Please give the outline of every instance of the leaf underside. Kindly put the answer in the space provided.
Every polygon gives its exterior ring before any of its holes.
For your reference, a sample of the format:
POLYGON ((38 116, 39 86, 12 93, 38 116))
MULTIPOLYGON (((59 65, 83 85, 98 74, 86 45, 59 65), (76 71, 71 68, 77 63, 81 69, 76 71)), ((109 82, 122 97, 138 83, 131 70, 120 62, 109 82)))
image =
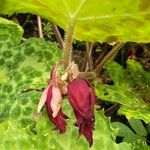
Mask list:
POLYGON ((76 39, 88 41, 114 42, 119 41, 149 42, 150 42, 150 1, 148 0, 114 0, 116 1, 108 0, 103 1, 97 0, 73 0, 75 1, 69 0, 25 0, 19 1, 21 0, 0 0, 0 13, 6 14, 21 13, 31 13, 36 14, 53 21, 54 22, 61 27, 66 30, 70 24, 75 24, 75 31, 74 36, 76 39))

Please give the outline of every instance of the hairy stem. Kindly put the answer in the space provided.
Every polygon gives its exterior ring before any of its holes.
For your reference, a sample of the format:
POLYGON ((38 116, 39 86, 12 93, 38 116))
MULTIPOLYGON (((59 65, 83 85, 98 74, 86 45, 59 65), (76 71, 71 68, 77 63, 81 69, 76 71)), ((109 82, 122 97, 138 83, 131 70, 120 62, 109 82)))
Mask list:
POLYGON ((64 51, 64 69, 65 69, 70 66, 72 58, 72 43, 73 39, 74 27, 74 23, 71 23, 69 26, 65 36, 64 45, 63 47, 64 51))
POLYGON ((122 46, 123 48, 124 43, 119 43, 114 47, 113 48, 102 60, 99 64, 100 65, 96 65, 98 66, 93 70, 98 74, 99 73, 106 62, 111 58, 119 51, 122 46))

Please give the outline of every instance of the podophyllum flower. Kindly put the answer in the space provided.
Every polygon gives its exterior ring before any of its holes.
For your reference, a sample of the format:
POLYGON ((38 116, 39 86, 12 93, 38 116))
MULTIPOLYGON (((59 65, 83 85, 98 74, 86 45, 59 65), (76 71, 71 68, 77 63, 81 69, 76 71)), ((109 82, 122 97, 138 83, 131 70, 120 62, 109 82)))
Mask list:
POLYGON ((95 121, 94 114, 94 113, 95 93, 92 88, 91 84, 87 81, 82 79, 75 79, 70 83, 68 84, 67 91, 69 101, 72 107, 75 114, 75 116, 77 120, 75 123, 75 126, 79 127, 79 135, 83 134, 86 138, 89 143, 89 144, 91 147, 93 143, 93 139, 94 121, 95 121))

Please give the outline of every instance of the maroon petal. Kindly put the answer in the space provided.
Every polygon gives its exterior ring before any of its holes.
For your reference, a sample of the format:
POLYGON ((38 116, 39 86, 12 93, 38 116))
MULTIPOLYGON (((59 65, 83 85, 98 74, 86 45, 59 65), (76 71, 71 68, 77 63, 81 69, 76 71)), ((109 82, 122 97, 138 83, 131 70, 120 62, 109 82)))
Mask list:
POLYGON ((79 127, 79 134, 83 134, 86 138, 89 143, 90 147, 93 143, 93 138, 94 122, 95 121, 94 116, 94 109, 95 97, 95 93, 92 88, 91 84, 87 81, 82 79, 76 79, 69 83, 68 88, 68 98, 71 105, 73 109, 77 120, 75 124, 75 125, 79 127))
POLYGON ((59 111, 56 117, 54 118, 52 115, 53 112, 52 111, 51 105, 52 95, 52 86, 50 86, 48 90, 46 104, 45 102, 46 106, 47 112, 50 120, 56 125, 57 129, 61 130, 60 131, 60 133, 64 133, 66 131, 66 127, 67 125, 64 119, 68 118, 67 117, 62 111, 61 108, 59 111))
POLYGON ((75 117, 76 115, 77 121, 73 124, 78 127, 79 127, 79 135, 82 134, 83 134, 89 143, 90 147, 92 146, 93 142, 93 137, 94 123, 95 119, 94 121, 94 115, 93 117, 88 119, 86 117, 86 119, 79 114, 80 113, 75 112, 75 117))
POLYGON ((92 126, 92 124, 90 125, 84 122, 83 123, 82 125, 79 129, 79 133, 84 135, 88 142, 89 142, 89 146, 91 147, 93 143, 93 130, 94 122, 92 126), (91 127, 90 128, 90 126, 91 126, 91 127))

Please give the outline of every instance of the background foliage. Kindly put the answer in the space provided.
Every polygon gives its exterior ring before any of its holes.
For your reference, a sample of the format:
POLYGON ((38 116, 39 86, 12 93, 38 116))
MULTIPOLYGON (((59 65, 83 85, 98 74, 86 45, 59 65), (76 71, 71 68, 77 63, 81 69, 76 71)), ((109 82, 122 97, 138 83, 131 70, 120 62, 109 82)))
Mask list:
POLYGON ((115 62, 109 61, 106 65, 106 69, 109 75, 115 84, 111 85, 101 84, 96 84, 96 92, 98 97, 103 100, 122 104, 121 107, 118 112, 121 114, 126 115, 127 118, 134 118, 141 119, 146 122, 150 122, 150 103, 149 99, 150 95, 149 88, 150 90, 150 73, 145 71, 139 63, 133 60, 129 60, 127 63, 127 68, 125 69, 121 66, 115 62))

